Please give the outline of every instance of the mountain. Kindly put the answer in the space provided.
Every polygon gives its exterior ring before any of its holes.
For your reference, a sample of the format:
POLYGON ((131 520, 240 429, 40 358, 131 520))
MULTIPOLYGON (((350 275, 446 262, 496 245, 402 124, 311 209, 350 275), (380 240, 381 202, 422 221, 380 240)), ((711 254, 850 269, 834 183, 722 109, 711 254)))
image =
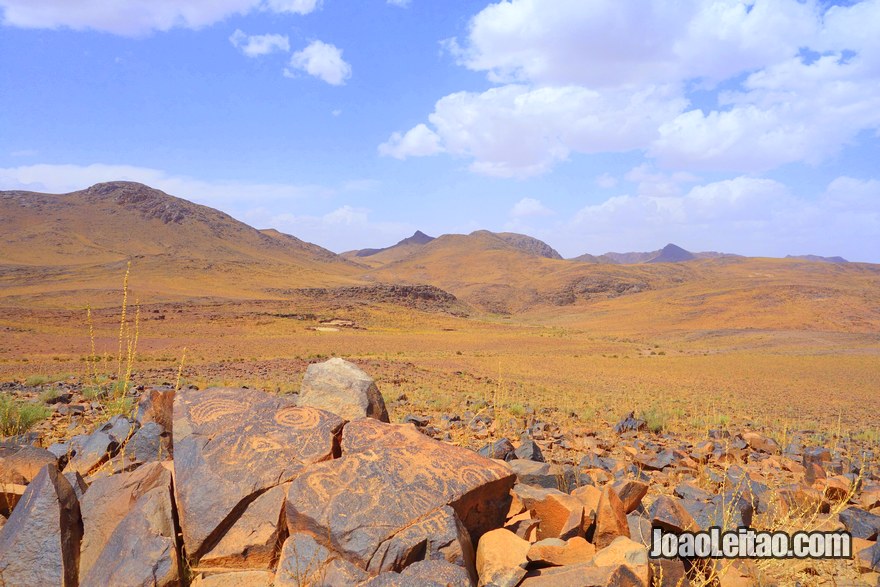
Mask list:
POLYGON ((259 231, 217 210, 190 202, 138 183, 121 181, 97 184, 87 189, 65 194, 50 194, 21 191, 0 192, 0 216, 3 220, 3 237, 0 241, 0 257, 4 273, 16 276, 15 285, 50 286, 58 290, 99 288, 119 281, 127 261, 133 262, 132 276, 154 291, 216 295, 245 291, 261 291, 273 284, 316 284, 325 285, 350 283, 359 271, 358 267, 328 250, 274 230, 259 231))
POLYGON ((838 263, 848 263, 848 261, 842 257, 838 256, 827 257, 807 254, 808 255, 787 255, 785 259, 793 259, 811 261, 815 262, 838 263))
POLYGON ((411 236, 403 239, 394 245, 383 248, 369 248, 345 252, 341 254, 347 258, 360 258, 372 256, 385 251, 396 248, 405 247, 412 245, 423 245, 434 240, 434 237, 429 236, 418 230, 411 236))
POLYGON ((646 262, 651 263, 675 263, 693 260, 697 256, 674 244, 670 243, 665 246, 658 254, 646 262))

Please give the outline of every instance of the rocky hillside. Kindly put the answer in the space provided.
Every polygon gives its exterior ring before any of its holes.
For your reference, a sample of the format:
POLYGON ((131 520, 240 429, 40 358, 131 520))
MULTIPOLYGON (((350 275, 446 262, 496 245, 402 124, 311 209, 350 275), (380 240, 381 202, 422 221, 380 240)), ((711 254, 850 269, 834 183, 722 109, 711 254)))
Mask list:
MULTIPOLYGON (((814 436, 793 431, 784 445, 756 430, 710 430, 702 439, 655 433, 632 413, 610 430, 564 430, 533 412, 518 420, 522 435, 512 440, 499 434, 494 405, 461 414, 406 415, 401 424, 390 424, 385 400, 373 380, 355 364, 336 358, 309 366, 296 396, 278 396, 251 389, 153 387, 142 390, 134 419, 116 415, 87 433, 43 447, 40 433, 3 439, 0 451, 0 574, 5 585, 67 585, 440 586, 498 585, 532 587, 555 585, 604 586, 793 584, 803 577, 833 577, 848 584, 866 584, 880 576, 880 476, 866 444, 850 438, 831 447, 813 444, 814 436), (731 530, 743 525, 765 530, 846 530, 852 534, 855 560, 794 560, 768 561, 650 558, 648 549, 653 529, 679 533, 717 526, 731 530), (453 443, 452 434, 482 446, 477 452, 453 443)), ((72 418, 100 418, 101 408, 84 400, 79 387, 70 387, 52 397, 57 428, 72 418)), ((12 383, 4 389, 23 397, 40 391, 12 383)))

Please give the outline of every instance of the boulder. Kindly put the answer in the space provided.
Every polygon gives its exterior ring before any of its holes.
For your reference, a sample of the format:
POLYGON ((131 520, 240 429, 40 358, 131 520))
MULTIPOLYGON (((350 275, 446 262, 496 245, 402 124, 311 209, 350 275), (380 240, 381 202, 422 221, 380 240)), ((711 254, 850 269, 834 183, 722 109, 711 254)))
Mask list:
POLYGON ((844 525, 847 531, 854 537, 870 540, 877 540, 880 529, 880 516, 873 514, 855 506, 850 506, 839 513, 840 520, 844 525))
POLYGON ((149 585, 157 587, 176 586, 180 584, 180 570, 175 526, 173 520, 170 485, 164 484, 144 493, 109 536, 104 547, 86 574, 81 575, 80 587, 102 586, 111 587, 118 585, 149 585))
POLYGON ((65 472, 74 472, 86 476, 97 468, 115 454, 119 446, 118 442, 106 432, 97 430, 83 440, 82 444, 76 446, 74 455, 69 460, 65 468, 65 472))
POLYGON ((591 485, 587 485, 577 488, 571 492, 571 495, 579 500, 584 505, 584 518, 583 525, 585 532, 595 523, 599 502, 601 498, 602 492, 598 487, 591 485))
POLYGON ((333 358, 325 362, 309 365, 303 379, 297 405, 327 410, 349 421, 368 416, 383 422, 390 422, 383 398, 372 378, 354 364, 339 358, 333 358))
POLYGON ((536 487, 527 485, 517 484, 513 489, 514 494, 519 498, 532 515, 540 520, 537 535, 538 540, 546 538, 559 538, 563 540, 579 535, 583 535, 583 521, 584 507, 582 502, 577 498, 554 489, 536 487))
POLYGON ((632 432, 646 430, 647 428, 647 424, 645 420, 636 418, 634 412, 631 411, 620 421, 614 426, 614 432, 617 434, 622 434, 626 432, 632 432))
POLYGON ((0 517, 8 518, 20 500, 28 486, 20 484, 5 483, 0 485, 0 517))
POLYGON ((502 438, 481 448, 478 452, 481 456, 494 459, 509 460, 512 455, 514 454, 515 450, 511 442, 506 438, 502 438))
POLYGON ((648 491, 648 484, 642 481, 634 479, 626 479, 615 482, 612 486, 620 498, 624 506, 625 513, 628 514, 637 509, 641 504, 642 500, 648 491))
POLYGON ((625 565, 607 566, 598 567, 590 562, 580 564, 542 569, 530 572, 524 580, 520 583, 520 587, 646 587, 645 583, 641 580, 634 570, 625 565))
POLYGON ((596 549, 594 545, 588 542, 583 538, 578 536, 565 541, 553 538, 542 540, 531 545, 527 555, 528 561, 547 566, 561 566, 581 563, 590 561, 596 553, 596 549))
POLYGON ((147 390, 140 396, 136 411, 135 421, 142 426, 151 423, 156 423, 170 434, 172 430, 173 414, 173 408, 175 395, 175 391, 170 388, 152 388, 147 390))
POLYGON ((470 587, 474 584, 465 570, 458 566, 444 561, 433 560, 416 562, 404 569, 401 573, 385 572, 359 586, 360 587, 470 587))
POLYGON ((526 567, 528 563, 528 554, 531 547, 530 543, 518 537, 508 530, 502 528, 490 531, 483 535, 479 542, 476 557, 476 566, 480 586, 489 585, 493 587, 516 587, 526 574, 526 567))
POLYGON ((268 571, 248 570, 250 571, 237 571, 205 574, 207 573, 203 573, 197 574, 190 584, 190 587, 270 587, 281 584, 273 583, 276 574, 268 571))
POLYGON ((647 586, 649 582, 648 549, 643 545, 624 536, 616 537, 608 546, 597 552, 592 561, 595 565, 600 567, 605 566, 628 565, 647 586))
POLYGON ((743 432, 741 437, 749 447, 756 451, 757 451, 769 454, 779 454, 780 448, 777 442, 773 439, 755 432, 743 432))
POLYGON ((48 450, 28 445, 0 449, 0 484, 11 484, 26 485, 32 481, 45 465, 57 466, 59 458, 48 450))
POLYGON ((177 391, 174 406, 174 486, 180 525, 188 557, 195 561, 211 550, 251 503, 265 491, 291 480, 304 471, 308 465, 331 459, 338 451, 338 436, 344 420, 331 413, 306 407, 296 407, 291 400, 248 389, 212 388, 201 390, 190 389, 177 391))
POLYGON ((514 452, 514 458, 534 461, 539 462, 544 462, 544 458, 541 449, 533 439, 524 439, 518 448, 514 452))
POLYGON ((410 425, 384 424, 368 417, 346 424, 343 433, 341 458, 311 466, 293 482, 289 491, 286 510, 289 533, 306 533, 360 567, 373 573, 397 571, 435 549, 441 551, 444 559, 457 558, 466 551, 465 537, 469 536, 472 543, 489 530, 503 525, 511 502, 510 490, 515 478, 505 463, 484 458, 471 451, 430 439, 410 425), (433 541, 439 536, 450 543, 447 547, 433 541), (466 532, 456 530, 459 522, 466 532))
POLYGON ((618 537, 624 537, 629 538, 629 528, 623 503, 617 494, 611 486, 607 485, 603 488, 597 508, 595 528, 592 538, 593 544, 599 549, 605 548, 618 537))
POLYGON ((574 473, 561 465, 516 458, 507 462, 514 472, 518 483, 562 490, 575 485, 575 478, 574 473))
POLYGON ((0 531, 0 575, 6 585, 53 585, 76 586, 78 581, 78 568, 82 528, 79 505, 73 489, 56 467, 50 464, 44 466, 32 481, 6 523, 0 531))

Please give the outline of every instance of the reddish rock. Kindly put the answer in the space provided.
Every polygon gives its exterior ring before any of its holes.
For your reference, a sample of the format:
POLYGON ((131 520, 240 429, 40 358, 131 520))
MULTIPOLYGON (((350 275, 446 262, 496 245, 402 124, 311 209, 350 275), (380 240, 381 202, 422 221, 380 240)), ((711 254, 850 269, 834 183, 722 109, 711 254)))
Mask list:
POLYGON ((304 471, 307 465, 331 459, 336 451, 337 436, 344 421, 334 414, 306 407, 296 407, 291 400, 248 389, 210 388, 202 391, 189 389, 177 391, 174 406, 174 471, 176 500, 181 528, 188 556, 195 561, 212 549, 251 501, 267 490, 291 480, 304 471))
POLYGON ((0 484, 0 516, 8 518, 20 500, 27 488, 26 485, 8 483, 0 484))
POLYGON ((651 559, 649 563, 652 579, 651 587, 690 587, 691 583, 686 573, 686 569, 684 563, 678 559, 651 559))
POLYGON ((12 448, 0 448, 0 484, 13 484, 26 485, 32 481, 45 465, 57 466, 59 460, 55 455, 44 449, 28 445, 12 448))
POLYGON ((273 587, 273 582, 276 574, 266 571, 261 571, 251 570, 249 571, 243 571, 227 572, 207 574, 202 573, 196 576, 190 584, 190 587, 273 587))
POLYGON ((552 566, 561 566, 581 563, 590 561, 596 553, 596 547, 581 537, 574 537, 566 541, 562 541, 558 539, 546 539, 532 544, 526 557, 531 562, 552 566))
POLYGON ((541 520, 538 530, 538 539, 551 538, 560 538, 564 540, 583 533, 583 517, 584 507, 582 502, 577 498, 554 489, 536 487, 519 484, 512 489, 528 510, 532 511, 533 516, 541 520))
POLYGON ((581 563, 581 564, 558 567, 552 567, 531 572, 520 584, 520 587, 647 587, 634 570, 625 565, 598 567, 590 563, 581 563))
POLYGON ((474 452, 430 439, 411 426, 384 424, 368 417, 347 424, 343 433, 341 458, 311 466, 292 483, 287 502, 287 520, 290 533, 306 533, 329 545, 348 560, 374 573, 390 570, 397 571, 414 556, 439 528, 451 540, 454 533, 450 512, 459 520, 473 541, 490 529, 502 526, 510 506, 510 490, 515 477, 505 464, 481 457, 474 452))
POLYGON ((642 500, 648 491, 648 484, 642 481, 631 479, 627 479, 616 482, 612 486, 620 498, 624 506, 625 513, 629 514, 641 505, 642 500))
POLYGON ((300 587, 306 585, 317 587, 332 587, 338 585, 353 585, 366 581, 369 577, 366 572, 347 561, 306 534, 294 533, 285 542, 282 549, 274 582, 274 587, 300 587))
POLYGON ((11 516, 0 531, 0 575, 6 585, 38 586, 52 585, 77 586, 79 551, 82 534, 79 506, 73 489, 55 465, 45 465, 31 482, 11 516))
POLYGON ((617 494, 611 486, 607 485, 603 488, 597 510, 595 528, 592 538, 593 544, 599 549, 604 548, 617 538, 621 536, 629 538, 629 529, 623 503, 617 494))
POLYGON ((325 362, 309 365, 303 379, 297 405, 326 410, 350 421, 358 418, 369 417, 384 422, 390 422, 383 398, 372 378, 354 364, 339 358, 333 358, 325 362))
POLYGON ((748 446, 754 450, 770 454, 778 454, 780 451, 778 443, 773 439, 755 432, 745 432, 741 434, 741 436, 748 446))
POLYGON ((650 572, 648 564, 648 551, 645 546, 624 536, 620 536, 612 541, 609 545, 597 552, 592 561, 597 567, 607 566, 626 565, 630 567, 644 584, 648 585, 650 572))
POLYGON ((571 492, 572 496, 577 498, 584 505, 584 526, 585 533, 595 522, 599 503, 602 493, 600 489, 592 485, 586 485, 576 489, 571 492))
POLYGON ((508 530, 498 528, 483 535, 478 545, 476 556, 476 566, 480 586, 488 585, 494 587, 516 587, 526 574, 526 567, 528 563, 528 553, 531 547, 530 543, 518 537, 508 530))
POLYGON ((409 566, 400 573, 386 572, 360 585, 359 587, 470 587, 474 584, 464 569, 456 565, 443 561, 430 560, 432 561, 419 561, 409 566))

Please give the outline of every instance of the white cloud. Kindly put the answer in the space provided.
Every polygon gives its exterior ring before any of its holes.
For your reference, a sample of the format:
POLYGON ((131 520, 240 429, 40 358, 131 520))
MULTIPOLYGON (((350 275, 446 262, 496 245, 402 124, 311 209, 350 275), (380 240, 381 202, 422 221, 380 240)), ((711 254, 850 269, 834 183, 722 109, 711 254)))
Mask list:
POLYGON ((616 187, 618 184, 618 179, 608 173, 604 173, 597 177, 595 181, 597 186, 604 189, 608 189, 616 187))
POLYGON ((141 36, 156 31, 165 31, 175 28, 199 29, 217 23, 232 15, 249 13, 255 10, 266 10, 279 13, 308 14, 321 6, 321 0, 128 0, 124 1, 86 0, 0 0, 0 7, 3 11, 3 24, 24 28, 70 28, 76 30, 92 29, 127 36, 141 36))
POLYGON ((232 45, 241 50, 243 54, 249 57, 255 57, 269 54, 276 51, 283 52, 288 52, 290 49, 288 37, 280 34, 248 35, 239 29, 236 29, 229 39, 232 45))
MULTIPOLYGON (((302 50, 295 53, 291 56, 290 65, 294 69, 303 71, 332 85, 343 85, 347 79, 351 77, 351 66, 342 59, 342 50, 333 45, 316 40, 302 50)), ((294 73, 289 70, 285 70, 285 75, 292 78, 294 73)))
POLYGON ((875 260, 876 253, 865 248, 880 232, 880 180, 865 181, 844 177, 834 180, 819 198, 809 199, 794 196, 786 186, 774 180, 740 176, 732 179, 695 186, 686 193, 675 196, 625 195, 612 197, 600 203, 586 206, 577 212, 570 224, 556 233, 564 248, 576 255, 584 252, 599 253, 611 250, 653 250, 671 241, 691 250, 712 250, 750 255, 776 255, 811 253, 823 255, 842 255, 853 260, 875 260))
POLYGON ((397 132, 393 133, 388 141, 379 145, 379 151, 381 155, 402 159, 411 156, 428 156, 441 152, 440 137, 424 124, 419 124, 408 131, 403 135, 397 132))
POLYGON ((400 7, 406 7, 410 5, 411 0, 387 0, 387 4, 388 4, 400 7))
POLYGON ((512 0, 491 4, 471 19, 465 39, 444 41, 444 45, 464 67, 485 73, 496 86, 480 94, 462 91, 440 98, 428 118, 428 129, 440 137, 438 150, 470 159, 473 172, 505 177, 525 177, 545 173, 575 153, 640 151, 667 168, 756 173, 791 163, 816 163, 828 160, 865 131, 880 130, 880 0, 865 0, 854 5, 828 7, 817 0, 691 0, 649 4, 636 0, 559 0, 549 3, 532 0, 512 0))
POLYGON ((535 216, 545 216, 552 215, 554 212, 542 204, 540 200, 532 198, 521 198, 513 207, 510 212, 510 217, 519 218, 535 216))

